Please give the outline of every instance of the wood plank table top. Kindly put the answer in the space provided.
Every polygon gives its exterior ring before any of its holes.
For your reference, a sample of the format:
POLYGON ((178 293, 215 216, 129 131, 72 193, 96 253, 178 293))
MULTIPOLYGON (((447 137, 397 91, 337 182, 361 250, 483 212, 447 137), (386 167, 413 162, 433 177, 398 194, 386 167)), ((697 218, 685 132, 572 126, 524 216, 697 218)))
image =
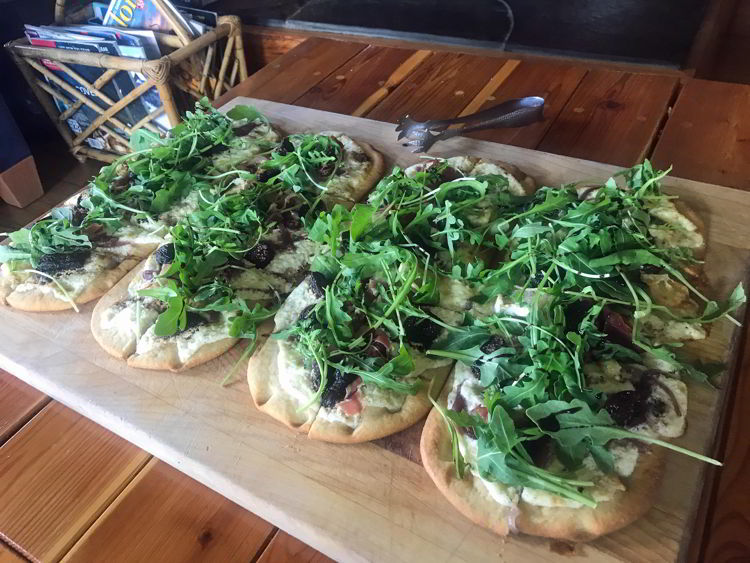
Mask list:
MULTIPOLYGON (((547 99, 546 120, 529 128, 475 133, 477 138, 624 166, 650 157, 658 167, 674 166, 675 175, 750 191, 750 87, 697 80, 680 83, 675 76, 619 71, 546 60, 515 60, 509 52, 492 57, 370 45, 316 38, 307 40, 224 95, 217 106, 237 96, 254 97, 392 122, 407 112, 417 119, 449 117, 470 113, 509 97, 540 94, 547 99)), ((19 554, 32 560, 53 561, 125 560, 324 561, 324 556, 155 459, 6 374, 0 373, 0 539, 0 561, 14 561, 19 554)), ((746 353, 723 413, 724 427, 714 452, 726 465, 711 471, 689 551, 683 554, 687 560, 736 561, 750 559, 750 482, 745 478, 750 462, 750 439, 744 432, 750 413, 741 407, 750 399, 750 357, 746 353)))

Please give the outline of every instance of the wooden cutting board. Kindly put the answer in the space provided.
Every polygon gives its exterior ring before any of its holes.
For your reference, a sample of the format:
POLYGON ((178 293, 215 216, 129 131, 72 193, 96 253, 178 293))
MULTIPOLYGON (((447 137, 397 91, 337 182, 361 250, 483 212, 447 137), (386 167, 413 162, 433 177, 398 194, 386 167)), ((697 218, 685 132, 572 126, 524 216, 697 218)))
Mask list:
MULTIPOLYGON (((670 453, 664 483, 651 512, 630 527, 590 543, 572 547, 542 539, 521 536, 502 539, 468 521, 443 499, 418 462, 418 427, 377 443, 343 446, 315 442, 293 433, 253 408, 243 374, 227 389, 218 384, 239 356, 239 348, 206 365, 182 374, 134 370, 103 353, 88 331, 92 305, 83 306, 80 313, 26 314, 0 307, 0 366, 36 387, 332 557, 348 561, 554 561, 573 554, 579 558, 600 561, 671 561, 677 559, 691 528, 706 466, 686 457, 670 453)), ((684 197, 702 216, 707 223, 709 243, 706 272, 716 295, 723 296, 747 276, 750 254, 750 193, 686 180, 670 179, 668 191, 684 197)), ((237 104, 253 104, 286 132, 337 130, 374 145, 386 155, 388 166, 412 164, 417 157, 396 143, 392 124, 259 100, 236 98, 221 109, 226 110, 237 104)), ((612 166, 471 139, 457 138, 435 145, 434 155, 468 154, 509 161, 549 186, 584 179, 603 180, 616 169, 612 166)), ((691 383, 688 432, 676 443, 710 455, 723 393, 691 383)), ((706 360, 734 362, 736 332, 728 322, 716 323, 709 339, 694 347, 706 360)))

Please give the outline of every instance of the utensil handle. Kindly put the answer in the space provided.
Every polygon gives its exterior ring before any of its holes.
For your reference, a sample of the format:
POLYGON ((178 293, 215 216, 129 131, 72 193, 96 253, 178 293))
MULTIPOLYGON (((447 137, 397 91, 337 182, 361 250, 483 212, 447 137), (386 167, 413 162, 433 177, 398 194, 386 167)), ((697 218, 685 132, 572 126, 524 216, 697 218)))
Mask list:
POLYGON ((509 100, 492 108, 473 115, 471 121, 459 130, 463 133, 485 129, 496 128, 513 128, 526 126, 543 120, 544 98, 522 98, 515 100, 509 100))
POLYGON ((461 123, 465 124, 462 130, 467 132, 486 128, 499 127, 519 127, 531 124, 542 120, 545 100, 536 96, 527 97, 507 100, 497 105, 475 113, 451 119, 430 121, 425 124, 430 130, 445 130, 450 125, 461 123))

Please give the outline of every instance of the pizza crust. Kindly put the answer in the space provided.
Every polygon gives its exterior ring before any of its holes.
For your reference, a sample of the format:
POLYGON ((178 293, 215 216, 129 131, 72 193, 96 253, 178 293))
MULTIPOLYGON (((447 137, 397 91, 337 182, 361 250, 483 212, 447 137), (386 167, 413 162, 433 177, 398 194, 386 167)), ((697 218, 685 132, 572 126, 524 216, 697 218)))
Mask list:
POLYGON ((627 490, 615 492, 611 500, 599 502, 596 508, 584 507, 576 508, 554 507, 544 507, 529 504, 522 500, 519 503, 519 512, 516 522, 519 531, 527 534, 571 541, 589 541, 603 535, 613 532, 630 524, 642 516, 649 510, 658 491, 663 472, 664 458, 664 448, 652 447, 645 452, 640 453, 633 473, 628 478, 621 478, 627 490))
POLYGON ((117 303, 128 297, 128 288, 131 281, 143 268, 135 268, 121 279, 98 301, 93 310, 90 324, 92 333, 97 343, 109 354, 119 359, 125 359, 134 352, 137 341, 124 338, 115 331, 104 329, 102 325, 102 317, 104 312, 117 303))
MULTIPOLYGON (((469 156, 458 156, 445 159, 450 165, 459 170, 468 177, 479 175, 474 172, 478 166, 487 165, 493 165, 503 169, 519 183, 525 195, 531 195, 536 192, 538 185, 535 179, 516 166, 512 164, 501 161, 469 156)), ((426 161, 428 162, 418 163, 407 167, 404 171, 405 175, 409 176, 415 171, 420 171, 425 170, 440 160, 426 161)))
MULTIPOLYGON (((104 312, 119 302, 129 297, 129 285, 134 278, 141 273, 142 268, 136 268, 123 278, 99 300, 92 313, 91 330, 96 341, 107 353, 121 360, 126 360, 129 367, 153 370, 183 371, 207 362, 225 353, 235 345, 239 339, 229 337, 203 344, 185 360, 179 358, 177 341, 179 334, 161 340, 160 345, 140 354, 135 354, 137 339, 129 335, 125 337, 121 332, 104 328, 102 323, 104 312)), ((211 324, 195 327, 196 334, 211 324)))
MULTIPOLYGON (((131 355, 127 360, 128 367, 151 370, 183 371, 208 362, 228 352, 240 339, 227 337, 216 341, 206 343, 199 347, 185 362, 179 357, 177 340, 181 336, 177 334, 163 339, 163 344, 144 353, 131 355)), ((201 325, 193 330, 200 332, 205 325, 201 325)))
MULTIPOLYGON (((425 469, 439 490, 456 509, 473 522, 503 536, 515 530, 528 534, 570 541, 588 541, 626 526, 645 514, 651 506, 659 487, 663 469, 664 453, 663 448, 650 447, 645 453, 640 453, 634 472, 628 478, 621 478, 628 490, 615 492, 613 500, 599 502, 596 508, 583 507, 577 508, 535 506, 520 499, 517 508, 501 505, 491 497, 479 479, 467 469, 462 480, 456 477, 449 431, 440 413, 434 408, 427 417, 420 442, 420 453, 425 469)), ((452 385, 452 376, 446 384, 439 402, 444 405, 452 385)))
POLYGON ((308 433, 308 438, 329 442, 347 444, 364 442, 378 439, 401 431, 413 425, 428 413, 432 405, 428 395, 428 389, 432 388, 434 397, 440 393, 452 366, 445 366, 425 371, 420 377, 426 385, 415 395, 408 395, 400 411, 390 412, 382 407, 365 406, 362 411, 359 424, 354 428, 340 422, 327 420, 319 414, 312 423, 308 433))
MULTIPOLYGON (((314 405, 300 411, 297 403, 282 387, 278 377, 278 344, 276 340, 269 338, 249 359, 247 370, 247 377, 250 390, 255 406, 260 410, 291 429, 303 433, 307 433, 316 417, 319 407, 314 405)), ((271 320, 263 327, 265 332, 269 332, 274 328, 271 320)))
MULTIPOLYGON (((512 520, 516 511, 513 507, 502 506, 491 498, 486 488, 467 468, 463 479, 457 479, 453 461, 450 435, 442 416, 434 408, 428 415, 420 440, 420 453, 424 468, 439 490, 454 507, 466 517, 476 524, 489 529, 501 536, 506 536, 511 529, 512 520)), ((450 387, 450 381, 444 388, 450 387)))
MULTIPOLYGON (((52 293, 43 290, 19 291, 4 284, 3 286, 8 292, 4 295, 0 294, 0 300, 4 299, 7 305, 20 310, 32 312, 50 312, 67 310, 72 308, 71 302, 52 293)), ((77 304, 85 304, 102 296, 120 280, 127 272, 131 270, 140 262, 141 258, 135 257, 129 257, 124 259, 113 268, 98 272, 92 282, 87 285, 80 294, 72 300, 77 304)))
POLYGON ((531 195, 535 193, 538 187, 538 184, 535 179, 516 166, 512 164, 499 161, 488 161, 503 168, 515 178, 523 188, 526 195, 531 195))
MULTIPOLYGON (((351 186, 352 190, 346 197, 327 195, 322 198, 330 209, 336 204, 340 204, 350 209, 368 193, 377 183, 383 175, 385 170, 384 161, 382 154, 373 148, 370 144, 352 139, 363 151, 369 158, 370 164, 366 173, 351 186)), ((320 135, 338 136, 342 133, 332 132, 324 132, 320 135)))

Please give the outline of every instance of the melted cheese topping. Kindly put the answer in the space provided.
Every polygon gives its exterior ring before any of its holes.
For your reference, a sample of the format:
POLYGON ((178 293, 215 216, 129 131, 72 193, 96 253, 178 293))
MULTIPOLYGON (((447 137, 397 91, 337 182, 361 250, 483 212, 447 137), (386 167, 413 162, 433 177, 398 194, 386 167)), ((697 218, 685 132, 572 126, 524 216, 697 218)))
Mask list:
MULTIPOLYGON (((363 407, 376 407, 383 408, 391 413, 395 413, 401 410, 406 400, 406 395, 368 383, 364 383, 359 386, 358 395, 363 407)), ((446 366, 452 363, 450 359, 438 357, 432 358, 411 347, 407 347, 414 364, 414 370, 403 379, 407 383, 414 382, 428 370, 446 366)), ((356 428, 360 424, 361 413, 349 415, 342 411, 338 404, 331 408, 320 408, 320 415, 328 421, 343 423, 352 428, 356 428)))
POLYGON ((508 186, 507 191, 514 195, 522 196, 526 193, 524 188, 514 175, 501 166, 490 161, 480 160, 471 171, 471 176, 496 175, 503 177, 508 181, 508 186))
POLYGON ((518 503, 519 497, 519 489, 498 482, 494 482, 486 480, 481 477, 477 468, 477 441, 467 436, 460 436, 459 441, 459 448, 463 457, 473 476, 477 481, 494 501, 503 506, 514 506, 518 503))
POLYGON ((119 308, 115 306, 106 309, 101 316, 101 329, 113 333, 116 341, 126 355, 131 355, 136 349, 137 342, 150 326, 156 322, 159 313, 151 308, 146 307, 141 300, 129 299, 124 307, 119 308))
MULTIPOLYGON (((607 475, 600 471, 592 458, 589 456, 584 459, 582 467, 570 474, 571 478, 594 481, 594 486, 584 488, 582 492, 597 502, 605 502, 613 499, 617 493, 626 490, 621 480, 615 475, 607 475)), ((549 507, 580 508, 584 505, 574 500, 568 499, 547 491, 526 487, 521 491, 521 499, 525 502, 536 506, 549 507)), ((553 462, 554 467, 550 470, 557 473, 562 466, 557 462, 553 462)))
POLYGON ((321 408, 318 412, 318 416, 326 421, 343 424, 351 428, 355 428, 360 424, 362 416, 361 413, 359 413, 352 415, 345 414, 340 408, 336 407, 331 409, 321 408))
POLYGON ((469 366, 461 362, 457 362, 453 372, 453 387, 448 396, 447 401, 448 405, 453 405, 459 394, 463 397, 466 407, 466 412, 471 412, 479 406, 484 406, 484 389, 479 380, 474 374, 469 366))
POLYGON ((649 232, 654 238, 658 246, 667 247, 699 248, 703 246, 704 240, 696 225, 680 212, 670 200, 659 202, 659 205, 648 210, 649 214, 660 220, 665 224, 655 224, 649 227, 649 232))
POLYGON ((335 174, 322 183, 327 196, 341 200, 353 202, 361 189, 361 183, 371 167, 372 163, 369 159, 358 160, 353 157, 355 153, 361 155, 365 154, 361 146, 349 137, 338 132, 330 131, 325 131, 318 134, 333 137, 343 146, 343 160, 339 164, 339 168, 343 170, 343 174, 335 174))
POLYGON ((288 294, 294 287, 291 281, 263 269, 251 268, 249 269, 240 271, 231 277, 230 283, 234 289, 243 290, 258 290, 272 296, 274 292, 288 294))
POLYGON ((613 457, 615 473, 621 477, 629 477, 635 469, 639 455, 639 450, 634 444, 623 444, 617 443, 607 447, 613 457))
POLYGON ((302 312, 305 308, 318 302, 321 298, 314 290, 310 279, 306 278, 292 291, 276 313, 274 318, 275 322, 275 332, 283 331, 293 325, 297 320, 302 312))
POLYGON ((675 342, 685 342, 695 340, 704 340, 707 336, 707 331, 698 323, 693 323, 669 319, 664 319, 653 313, 642 318, 642 326, 645 333, 652 337, 656 344, 675 342))
POLYGON ((309 374, 309 370, 305 370, 303 357, 296 351, 290 343, 283 341, 278 341, 277 369, 278 373, 278 380, 281 387, 294 400, 298 407, 301 407, 309 404, 316 391, 313 389, 309 374))
POLYGON ((157 221, 149 221, 136 224, 129 224, 116 231, 116 235, 118 239, 134 244, 152 244, 161 245, 169 236, 169 228, 165 223, 157 221))
MULTIPOLYGON (((236 169, 242 165, 257 164, 264 159, 259 159, 259 154, 264 148, 259 145, 258 141, 265 141, 275 143, 279 142, 281 139, 280 135, 271 127, 266 122, 258 125, 250 131, 248 135, 234 138, 231 142, 230 148, 214 156, 212 160, 213 167, 219 172, 224 172, 236 169)), ((243 119, 237 122, 242 123, 243 119)))
POLYGON ((32 274, 20 272, 10 272, 11 286, 16 292, 34 292, 53 295, 58 299, 66 301, 77 298, 99 276, 102 271, 109 270, 117 266, 121 262, 123 257, 127 257, 134 251, 130 245, 123 245, 118 247, 104 248, 95 248, 82 267, 77 269, 52 275, 58 283, 45 279, 45 284, 33 280, 32 274), (57 284, 61 285, 67 293, 68 297, 61 291, 57 284))
POLYGON ((175 203, 166 211, 158 216, 158 223, 169 226, 173 225, 191 213, 199 210, 200 195, 198 190, 192 190, 180 201, 175 203))
POLYGON ((293 243, 292 247, 276 254, 268 265, 263 269, 267 272, 281 276, 288 276, 296 272, 306 271, 314 257, 325 252, 325 246, 308 239, 302 239, 293 243))
POLYGON ((138 341, 135 353, 141 355, 155 351, 174 342, 177 346, 177 354, 180 361, 184 364, 193 357, 203 346, 229 338, 229 330, 231 323, 227 316, 223 316, 219 321, 203 324, 168 337, 160 337, 154 334, 155 325, 150 326, 138 341))

